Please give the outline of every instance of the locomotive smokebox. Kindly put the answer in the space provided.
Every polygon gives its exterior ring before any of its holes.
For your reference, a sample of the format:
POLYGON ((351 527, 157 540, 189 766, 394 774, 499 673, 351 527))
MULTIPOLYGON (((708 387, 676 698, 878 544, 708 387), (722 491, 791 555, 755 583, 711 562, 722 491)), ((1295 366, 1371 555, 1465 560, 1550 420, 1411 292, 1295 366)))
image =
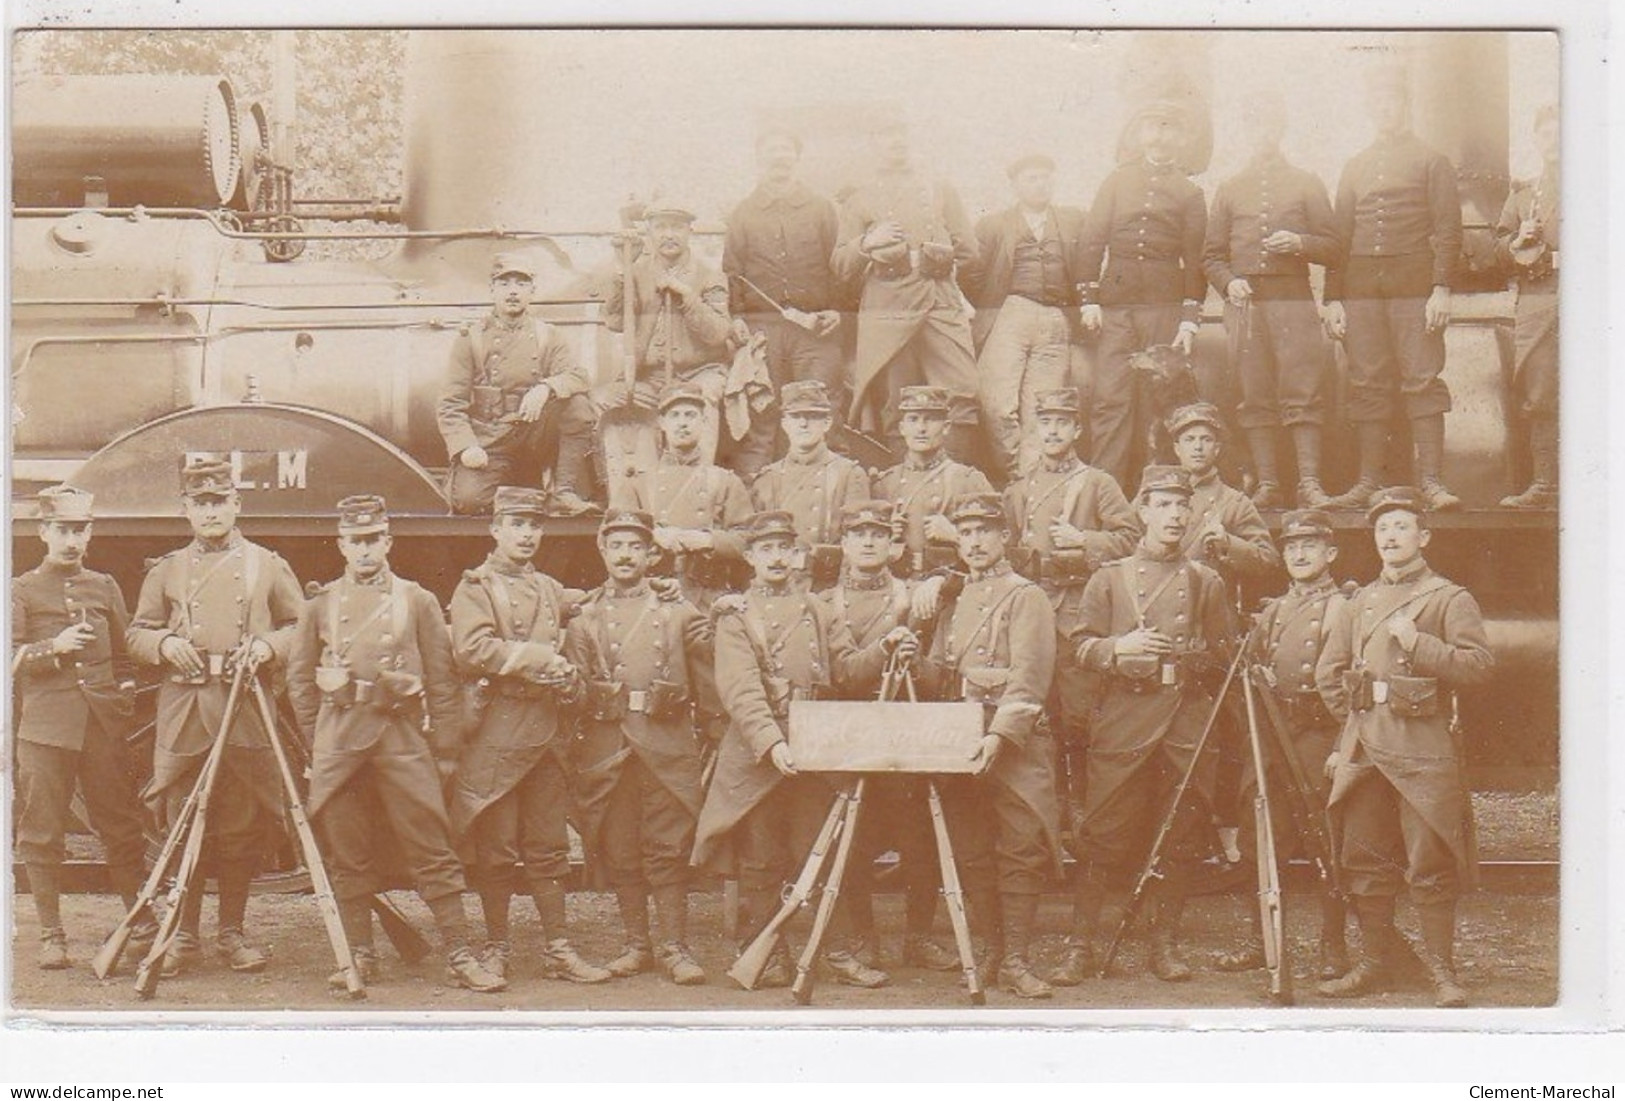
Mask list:
POLYGON ((20 206, 71 207, 90 205, 220 208, 235 194, 241 168, 238 109, 230 81, 215 76, 45 76, 17 82, 13 103, 13 202, 20 206))

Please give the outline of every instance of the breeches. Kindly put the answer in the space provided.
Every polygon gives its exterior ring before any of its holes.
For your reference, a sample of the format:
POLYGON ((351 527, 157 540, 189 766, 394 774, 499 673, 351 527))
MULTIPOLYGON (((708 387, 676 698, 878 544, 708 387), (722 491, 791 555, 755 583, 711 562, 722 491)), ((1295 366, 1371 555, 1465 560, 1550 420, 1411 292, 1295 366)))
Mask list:
MULTIPOLYGON (((1022 798, 1003 784, 987 778, 956 776, 939 780, 948 830, 966 892, 993 890, 1012 895, 1039 895, 1048 880, 1052 864, 1041 819, 1022 798)), ((1004 752, 1017 752, 1008 746, 1004 752)))
POLYGON ((1426 297, 1351 297, 1345 301, 1347 328, 1345 343, 1348 358, 1349 388, 1348 417, 1353 423, 1387 422, 1398 410, 1411 419, 1447 412, 1451 406, 1450 392, 1440 375, 1445 363, 1444 331, 1427 332, 1425 321, 1426 297))
MULTIPOLYGON (((1095 863, 1118 868, 1133 868, 1144 863, 1181 779, 1188 756, 1170 754, 1161 743, 1125 777, 1109 776, 1098 757, 1091 754, 1087 769, 1087 792, 1082 825, 1084 856, 1095 863)), ((1203 836, 1208 827, 1210 809, 1202 785, 1193 781, 1173 821, 1165 847, 1170 876, 1200 860, 1203 836)), ((1216 753, 1210 741, 1198 766, 1198 774, 1212 775, 1216 753)))
POLYGON ((1551 292, 1531 292, 1526 289, 1520 292, 1515 314, 1514 333, 1514 385, 1524 415, 1554 417, 1558 414, 1559 395, 1558 376, 1559 355, 1558 304, 1554 286, 1551 292))
POLYGON ((1062 308, 1042 305, 1016 294, 1005 299, 978 357, 979 399, 984 419, 1006 473, 1014 476, 1037 460, 1040 451, 1033 435, 1022 431, 1036 424, 1036 394, 1041 391, 1066 387, 1070 376, 1070 330, 1062 308))
POLYGON ((480 469, 469 468, 453 457, 449 476, 448 495, 454 514, 489 513, 497 487, 504 485, 539 486, 549 462, 556 461, 556 488, 569 488, 585 495, 591 488, 585 464, 591 452, 595 418, 592 403, 584 394, 564 399, 549 399, 538 421, 515 425, 506 435, 487 446, 488 464, 480 469))
POLYGON ((1145 461, 1145 439, 1150 420, 1155 413, 1139 395, 1140 385, 1129 362, 1132 355, 1154 345, 1167 344, 1176 336, 1182 313, 1181 302, 1159 304, 1103 307, 1102 333, 1095 367, 1090 418, 1094 465, 1113 475, 1126 492, 1133 492, 1138 482, 1138 474, 1145 461))
POLYGON ((139 878, 145 847, 143 820, 126 743, 90 717, 82 747, 79 751, 18 740, 16 788, 17 799, 16 850, 18 860, 25 864, 58 865, 65 857, 65 827, 76 782, 82 788, 90 825, 106 848, 106 859, 116 881, 131 874, 139 878))
MULTIPOLYGON (((262 775, 269 750, 237 748, 227 745, 215 776, 206 814, 203 866, 217 872, 230 868, 253 870, 273 822, 254 785, 244 779, 244 775, 262 775)), ((160 793, 158 809, 166 829, 172 830, 205 758, 199 756, 196 768, 160 793)))
POLYGON ((1231 359, 1243 394, 1236 418, 1243 429, 1323 423, 1325 412, 1324 385, 1331 356, 1313 298, 1307 297, 1254 297, 1244 309, 1225 304, 1225 322, 1231 359))
POLYGON ((1456 857, 1445 839, 1436 832, 1377 768, 1368 768, 1333 807, 1331 812, 1341 829, 1338 858, 1347 892, 1355 896, 1394 897, 1409 883, 1413 900, 1419 905, 1452 900, 1461 893, 1456 857))
POLYGON ((563 878, 569 875, 569 848, 566 818, 569 801, 569 789, 565 768, 558 755, 550 750, 509 790, 479 813, 469 829, 481 888, 505 886, 512 890, 517 864, 524 863, 526 878, 532 883, 563 878))
POLYGON ((634 753, 628 758, 608 799, 601 835, 609 883, 612 888, 633 888, 646 885, 656 889, 687 884, 688 857, 694 844, 696 819, 634 753))

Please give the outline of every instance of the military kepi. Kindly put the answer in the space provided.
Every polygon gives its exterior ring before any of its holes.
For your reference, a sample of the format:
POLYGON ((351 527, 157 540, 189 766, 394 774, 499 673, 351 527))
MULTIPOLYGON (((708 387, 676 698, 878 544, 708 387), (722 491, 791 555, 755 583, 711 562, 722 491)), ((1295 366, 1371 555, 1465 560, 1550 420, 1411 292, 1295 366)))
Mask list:
POLYGON ((337 503, 339 534, 354 536, 388 531, 389 523, 385 500, 381 496, 369 494, 348 496, 337 503))
POLYGON ((494 257, 492 266, 491 279, 497 279, 504 275, 513 274, 521 275, 534 281, 536 275, 535 264, 521 253, 515 252, 503 252, 494 257))
POLYGON ((37 495, 39 520, 43 522, 87 523, 92 520, 93 494, 65 484, 61 484, 41 490, 37 495))
POLYGON ((1205 402, 1197 402, 1180 407, 1172 412, 1165 422, 1169 434, 1176 439, 1187 429, 1195 425, 1202 424, 1213 428, 1216 433, 1222 431, 1222 424, 1219 410, 1213 404, 1205 402))
POLYGON ((1071 416, 1075 418, 1080 415, 1081 403, 1079 391, 1076 387, 1039 390, 1035 396, 1035 414, 1040 416, 1057 414, 1071 416))
POLYGON ((654 520, 651 514, 645 511, 629 509, 612 509, 606 513, 600 525, 600 535, 606 535, 615 531, 635 531, 646 538, 653 539, 654 520))
POLYGON ((1386 512, 1400 510, 1408 511, 1420 516, 1427 511, 1426 500, 1419 489, 1409 486, 1394 486, 1381 489, 1374 494, 1366 515, 1368 522, 1375 524, 1378 518, 1386 512))
POLYGON ((1138 494, 1139 499, 1144 500, 1150 493, 1159 491, 1179 493, 1188 497, 1195 492, 1189 472, 1178 466, 1153 464, 1144 468, 1138 494))
POLYGON ((1309 509, 1290 511, 1284 514, 1279 537, 1282 542, 1290 539, 1311 537, 1330 538, 1334 530, 1330 515, 1322 510, 1309 509))
POLYGON ((771 538, 784 538, 794 541, 797 537, 793 516, 789 511, 779 510, 770 510, 755 513, 747 520, 743 530, 743 535, 747 545, 771 538))
POLYGON ((541 490, 532 487, 498 486, 493 501, 493 514, 497 516, 506 515, 531 515, 540 517, 546 515, 547 497, 541 490))
POLYGON ((841 529, 843 534, 865 527, 872 527, 884 529, 889 532, 893 522, 894 507, 892 502, 881 500, 870 500, 847 505, 841 510, 841 529))
POLYGON ((1006 522, 1006 517, 1001 496, 995 493, 961 494, 950 501, 947 508, 947 515, 951 522, 957 524, 975 521, 981 521, 1004 526, 1006 522))
POLYGON ((901 387, 898 407, 899 413, 916 412, 928 412, 939 413, 946 416, 950 407, 950 392, 944 387, 917 385, 901 387))
POLYGON ((210 494, 228 495, 236 490, 230 463, 222 459, 212 458, 200 458, 188 463, 182 471, 182 495, 188 497, 210 494))
POLYGON ((686 402, 704 407, 707 403, 705 396, 699 385, 689 382, 675 382, 662 391, 658 400, 658 410, 663 413, 674 405, 686 402))
POLYGON ((833 407, 828 391, 823 382, 816 380, 804 380, 786 383, 781 389, 779 397, 782 412, 786 414, 803 413, 816 413, 829 414, 833 407))

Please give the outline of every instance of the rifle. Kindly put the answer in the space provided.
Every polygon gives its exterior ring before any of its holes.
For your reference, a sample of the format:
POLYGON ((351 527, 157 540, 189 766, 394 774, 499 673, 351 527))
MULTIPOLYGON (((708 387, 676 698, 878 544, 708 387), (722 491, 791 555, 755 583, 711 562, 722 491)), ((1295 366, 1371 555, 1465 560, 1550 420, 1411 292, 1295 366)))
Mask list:
POLYGON ((840 891, 840 887, 857 829, 865 778, 860 775, 850 789, 833 864, 823 886, 819 904, 809 936, 797 963, 797 972, 792 985, 792 995, 798 1004, 805 1005, 810 1002, 812 986, 812 969, 816 961, 816 955, 833 915, 840 891))
POLYGON ((275 714, 263 687, 257 679, 252 679, 251 687, 270 746, 281 776, 288 806, 323 922, 338 965, 344 971, 347 991, 351 999, 365 999, 366 990, 342 925, 338 905, 281 740, 275 714))
POLYGON ((1122 917, 1097 970, 1097 977, 1105 978, 1127 931, 1137 915, 1151 880, 1162 878, 1161 863, 1164 848, 1171 833, 1177 813, 1202 758, 1202 753, 1213 730, 1232 681, 1244 658, 1246 647, 1244 640, 1229 666, 1212 708, 1194 748, 1191 760, 1173 794, 1172 800, 1155 837, 1147 860, 1126 903, 1122 917))
MULTIPOLYGON (((1477 887, 1479 879, 1479 854, 1476 824, 1470 794, 1464 792, 1462 817, 1463 847, 1467 867, 1463 876, 1464 884, 1469 890, 1477 887)), ((1464 732, 1461 725, 1459 710, 1459 698, 1456 693, 1451 693, 1451 714, 1448 730, 1458 770, 1464 781, 1467 775, 1467 759, 1464 732)))
POLYGON ((1335 895, 1341 894, 1337 863, 1333 855, 1324 806, 1317 810, 1309 795, 1315 790, 1288 740, 1289 727, 1281 713, 1278 702, 1266 682, 1265 687, 1257 694, 1263 706, 1265 724, 1269 729, 1290 781, 1288 808, 1296 831, 1307 847, 1324 889, 1335 895))
MULTIPOLYGON (((176 818, 146 879, 136 897, 134 904, 98 950, 91 963, 93 973, 99 979, 105 979, 114 972, 136 926, 142 918, 153 914, 153 904, 162 886, 166 874, 182 842, 187 837, 195 813, 206 789, 211 787, 225 743, 223 738, 217 738, 176 818)), ((233 715, 230 699, 222 726, 223 731, 233 715)))
POLYGON ((986 1000, 973 952, 963 890, 958 874, 938 787, 934 778, 928 781, 928 799, 937 846, 943 894, 960 958, 961 966, 971 1002, 976 1005, 984 1005, 986 1000))
POLYGON ((810 897, 830 844, 841 830, 850 793, 842 790, 836 797, 804 866, 796 881, 786 893, 780 908, 739 956, 727 974, 745 990, 754 990, 778 943, 783 928, 810 897))
MULTIPOLYGON (((149 999, 155 994, 159 976, 158 965, 175 939, 186 899, 197 873, 206 832, 207 810, 232 726, 241 707, 243 683, 248 674, 246 662, 239 662, 235 667, 219 730, 194 786, 172 830, 172 835, 184 832, 186 836, 167 903, 168 907, 151 948, 137 967, 135 989, 141 1000, 149 999)), ((150 881, 161 874, 156 867, 150 881)))
POLYGON ((1254 700, 1254 690, 1250 667, 1244 667, 1241 676, 1248 725, 1249 741, 1255 772, 1255 859, 1259 886, 1260 928, 1271 997, 1279 1004, 1292 1005, 1291 973, 1287 955, 1277 853, 1268 799, 1264 753, 1254 700))

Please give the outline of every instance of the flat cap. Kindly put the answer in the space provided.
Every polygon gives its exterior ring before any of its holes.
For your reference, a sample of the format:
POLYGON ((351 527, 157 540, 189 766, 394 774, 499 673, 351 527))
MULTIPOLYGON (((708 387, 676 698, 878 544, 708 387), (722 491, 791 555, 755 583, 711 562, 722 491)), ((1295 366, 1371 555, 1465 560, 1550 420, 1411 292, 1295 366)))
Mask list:
POLYGON ((92 519, 93 494, 65 484, 59 484, 42 490, 37 494, 38 517, 43 523, 51 521, 77 523, 82 522, 89 523, 92 519))
POLYGON ((385 499, 381 496, 369 494, 347 496, 337 503, 339 533, 343 535, 359 535, 387 531, 389 526, 385 499))
POLYGON ((532 487, 500 486, 496 489, 493 501, 493 514, 497 516, 506 515, 531 515, 541 517, 546 515, 547 505, 547 496, 542 490, 532 487))
POLYGON ((797 538, 793 514, 784 510, 768 510, 755 513, 747 519, 743 529, 743 536, 747 545, 771 538, 784 538, 794 542, 797 538))
POLYGON ((191 497, 203 494, 230 494, 236 490, 231 464, 227 460, 216 458, 198 458, 187 464, 182 471, 182 495, 191 497))
POLYGON ((960 494, 948 502, 947 515, 950 521, 957 524, 973 521, 982 521, 996 524, 1001 527, 1006 525, 1006 517, 1001 496, 996 493, 960 494))
POLYGON ((1213 404, 1205 402, 1197 402, 1177 408, 1168 416, 1165 425, 1170 435, 1176 439, 1186 430, 1195 425, 1204 424, 1212 428, 1217 432, 1222 432, 1223 426, 1219 410, 1213 404))
POLYGON ((1035 415, 1062 414, 1077 417, 1081 411, 1081 399, 1079 390, 1073 387, 1041 390, 1035 394, 1035 415))
POLYGON ((937 412, 946 416, 950 409, 950 391, 944 387, 914 385, 901 387, 898 408, 899 413, 916 412, 937 412))
POLYGON ((497 254, 493 259, 491 278, 496 279, 506 274, 518 274, 534 281, 536 274, 535 263, 529 258, 520 252, 505 252, 497 254))
POLYGON ((1011 162, 1007 167, 1007 176, 1012 180, 1022 172, 1031 168, 1035 168, 1053 172, 1056 166, 1054 160, 1046 154, 1035 152, 1022 155, 1011 162))
POLYGON ((841 511, 841 530, 843 534, 864 527, 879 527, 890 531, 893 523, 894 506, 892 502, 883 500, 868 500, 854 503, 843 507, 841 511))
POLYGON ((1137 498, 1142 500, 1153 492, 1161 491, 1178 493, 1189 496, 1195 493, 1189 472, 1180 466, 1153 464, 1144 468, 1137 498))
POLYGON ((658 400, 658 410, 662 413, 674 405, 686 402, 698 405, 703 408, 707 405, 707 400, 703 391, 698 384, 691 382, 674 382, 662 391, 658 400))
POLYGON ((606 535, 613 531, 635 531, 647 538, 653 538, 654 519, 650 513, 633 509, 612 509, 607 511, 599 527, 599 535, 606 535))
POLYGON ((802 412, 831 413, 834 407, 827 389, 822 381, 813 379, 788 382, 781 388, 779 398, 782 412, 786 414, 802 412))
POLYGON ((1420 490, 1411 486, 1393 486, 1380 489, 1373 494, 1366 515, 1368 522, 1373 524, 1386 512, 1403 510, 1422 516, 1427 510, 1426 499, 1420 490))
POLYGON ((1279 537, 1281 541, 1295 538, 1310 537, 1331 538, 1334 530, 1332 520, 1328 513, 1318 509, 1292 510, 1283 515, 1279 537))

